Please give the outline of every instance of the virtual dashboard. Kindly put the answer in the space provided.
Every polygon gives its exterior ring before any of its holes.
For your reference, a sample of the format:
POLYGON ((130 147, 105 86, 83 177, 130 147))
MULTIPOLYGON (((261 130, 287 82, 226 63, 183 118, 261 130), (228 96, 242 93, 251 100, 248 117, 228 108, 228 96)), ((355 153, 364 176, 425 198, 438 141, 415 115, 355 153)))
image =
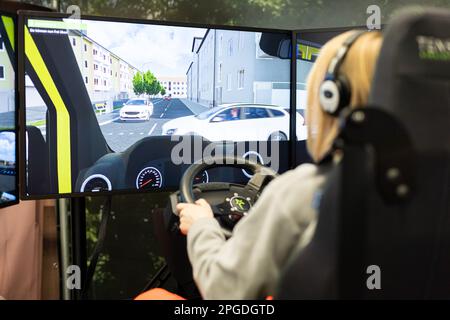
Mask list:
MULTIPOLYGON (((125 152, 108 154, 102 157, 91 167, 81 172, 77 180, 76 192, 87 193, 120 190, 138 190, 153 191, 169 189, 177 189, 182 176, 188 166, 200 158, 191 157, 183 163, 179 163, 183 159, 174 159, 169 156, 174 156, 173 151, 178 142, 172 141, 170 137, 148 137, 138 142, 125 152)), ((183 137, 200 147, 199 154, 203 157, 205 149, 217 151, 221 154, 236 155, 241 158, 250 159, 263 164, 276 164, 279 172, 287 171, 288 166, 287 159, 278 159, 275 154, 267 153, 267 143, 252 144, 248 143, 232 143, 224 144, 207 142, 199 137, 183 137), (195 139, 204 144, 197 144, 195 139)), ((223 182, 246 184, 252 175, 244 170, 224 166, 211 169, 202 172, 195 177, 194 183, 223 182)), ((287 151, 288 143, 281 143, 281 153, 287 151)))

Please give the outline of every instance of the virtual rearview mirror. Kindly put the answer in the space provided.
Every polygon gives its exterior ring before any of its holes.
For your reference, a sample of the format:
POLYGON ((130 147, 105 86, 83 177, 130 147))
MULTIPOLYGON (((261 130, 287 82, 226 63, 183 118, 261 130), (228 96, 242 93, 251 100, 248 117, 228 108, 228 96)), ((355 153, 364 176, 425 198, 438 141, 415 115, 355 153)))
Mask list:
POLYGON ((259 45, 262 51, 271 56, 277 57, 281 59, 291 59, 291 40, 289 35, 281 33, 267 33, 263 32, 260 41, 259 45))

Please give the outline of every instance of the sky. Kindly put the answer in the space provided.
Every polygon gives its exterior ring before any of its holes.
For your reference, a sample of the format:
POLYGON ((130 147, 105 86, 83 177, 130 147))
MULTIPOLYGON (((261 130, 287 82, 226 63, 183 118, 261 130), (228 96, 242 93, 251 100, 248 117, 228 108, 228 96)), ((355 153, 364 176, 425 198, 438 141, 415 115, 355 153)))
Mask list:
POLYGON ((87 35, 94 40, 140 70, 142 71, 151 70, 157 77, 164 76, 184 76, 192 60, 192 42, 194 37, 203 37, 207 29, 152 25, 117 22, 91 21, 82 21, 87 24, 87 35))
POLYGON ((15 162, 15 137, 13 133, 7 132, 4 132, 0 133, 0 160, 12 161, 15 162))

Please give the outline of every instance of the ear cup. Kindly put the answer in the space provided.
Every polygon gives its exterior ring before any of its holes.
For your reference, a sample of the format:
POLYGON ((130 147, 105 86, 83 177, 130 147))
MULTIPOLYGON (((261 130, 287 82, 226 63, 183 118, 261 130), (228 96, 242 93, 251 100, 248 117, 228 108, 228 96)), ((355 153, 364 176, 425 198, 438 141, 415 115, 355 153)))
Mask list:
POLYGON ((343 44, 341 48, 337 51, 335 56, 331 61, 328 67, 325 79, 322 83, 319 90, 319 101, 324 112, 336 117, 340 115, 341 110, 349 106, 351 101, 351 87, 345 76, 341 76, 339 73, 339 69, 345 58, 350 48, 360 36, 367 32, 363 30, 358 30, 353 33, 343 44))
POLYGON ((320 98, 319 100, 324 111, 333 116, 338 116, 343 108, 347 107, 350 103, 351 93, 348 82, 346 78, 341 75, 338 79, 334 80, 325 80, 321 85, 319 94, 320 98))
POLYGON ((319 96, 319 100, 324 111, 330 114, 334 114, 338 111, 340 100, 340 90, 336 81, 332 80, 325 80, 320 87, 319 96))

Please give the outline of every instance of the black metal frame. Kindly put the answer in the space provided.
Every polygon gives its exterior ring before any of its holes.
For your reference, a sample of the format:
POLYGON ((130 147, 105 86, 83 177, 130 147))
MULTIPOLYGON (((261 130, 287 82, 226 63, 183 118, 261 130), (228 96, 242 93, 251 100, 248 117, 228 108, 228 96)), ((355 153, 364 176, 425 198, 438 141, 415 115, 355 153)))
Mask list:
POLYGON ((17 50, 14 50, 15 61, 11 61, 14 71, 14 80, 15 86, 14 90, 15 106, 15 110, 14 129, 12 130, 15 134, 15 167, 16 173, 15 178, 16 196, 16 200, 10 201, 6 203, 0 204, 0 208, 3 208, 18 204, 21 193, 20 190, 20 158, 19 150, 20 152, 20 132, 19 109, 19 94, 18 90, 19 86, 18 81, 19 77, 18 74, 18 56, 19 56, 17 48, 18 48, 18 36, 17 38, 18 31, 16 26, 17 24, 17 17, 14 13, 7 10, 0 10, 0 16, 7 16, 12 18, 15 23, 14 34, 14 46, 17 50))
POLYGON ((73 300, 81 300, 85 284, 87 268, 87 252, 86 229, 86 203, 85 198, 74 198, 70 200, 71 223, 70 222, 71 230, 71 246, 72 264, 80 267, 81 275, 81 290, 72 290, 71 295, 73 300))

